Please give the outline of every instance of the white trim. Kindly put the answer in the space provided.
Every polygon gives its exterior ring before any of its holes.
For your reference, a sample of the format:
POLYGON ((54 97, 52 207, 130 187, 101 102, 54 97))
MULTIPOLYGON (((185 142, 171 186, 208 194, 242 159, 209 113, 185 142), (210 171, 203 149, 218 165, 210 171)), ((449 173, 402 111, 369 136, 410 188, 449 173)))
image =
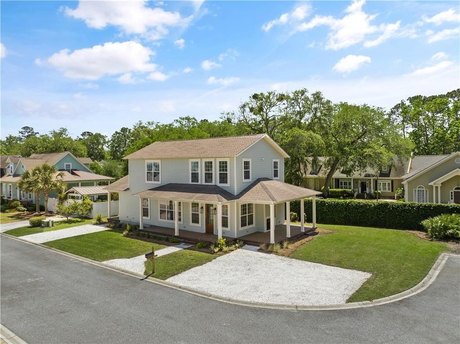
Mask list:
POLYGON ((239 217, 239 229, 241 230, 249 228, 254 227, 256 222, 256 215, 255 208, 256 208, 254 203, 241 203, 239 207, 240 208, 239 217), (241 220, 242 216, 245 216, 247 219, 251 213, 253 216, 253 221, 252 225, 241 226, 241 220), (245 215, 242 215, 242 213, 241 209, 243 205, 248 205, 251 204, 252 206, 252 213, 247 212, 245 215))
POLYGON ((391 180, 382 179, 377 181, 377 190, 383 192, 392 192, 391 187, 391 180), (382 189, 382 185, 386 185, 385 190, 382 189))
POLYGON ((238 194, 237 193, 237 168, 236 164, 237 166, 237 160, 235 156, 233 160, 234 174, 234 195, 238 194))
POLYGON ((229 186, 230 184, 230 163, 228 158, 223 159, 221 158, 217 159, 216 160, 216 184, 218 185, 225 186, 229 186), (219 163, 222 162, 222 161, 227 163, 227 173, 226 171, 227 177, 227 182, 226 184, 222 183, 220 183, 220 172, 219 163))
POLYGON ((419 171, 418 171, 413 175, 402 182, 404 184, 412 180, 421 174, 423 174, 442 164, 447 161, 456 156, 459 156, 460 158, 460 152, 455 152, 451 154, 433 164, 419 171))
POLYGON ((201 227, 201 203, 197 202, 190 202, 190 225, 192 226, 201 227), (192 219, 192 215, 197 213, 192 212, 192 204, 198 204, 198 224, 197 223, 193 223, 192 219))
POLYGON ((141 207, 142 218, 145 219, 150 219, 151 217, 151 205, 150 200, 149 198, 141 198, 141 202, 142 208, 141 207), (143 216, 144 212, 145 206, 144 208, 143 200, 145 200, 146 199, 147 201, 148 216, 143 216))
POLYGON ((455 176, 459 176, 460 174, 460 167, 449 172, 435 180, 429 183, 429 185, 434 185, 439 186, 444 182, 450 179, 455 176))
POLYGON ((280 160, 278 159, 272 159, 272 178, 277 180, 280 179, 280 160), (278 176, 276 178, 275 175, 275 169, 274 165, 276 161, 277 163, 277 168, 276 168, 278 176))
POLYGON ((210 185, 214 185, 215 183, 215 160, 213 159, 204 159, 202 160, 203 168, 203 184, 210 185), (206 182, 206 162, 211 162, 212 164, 212 171, 211 169, 212 177, 212 181, 209 183, 206 182))
MULTIPOLYGON (((158 221, 173 223, 175 222, 175 203, 176 201, 170 200, 157 200, 158 204, 158 221), (172 202, 173 206, 172 208, 174 220, 162 219, 160 217, 160 208, 162 203, 166 203, 167 207, 166 210, 167 214, 172 209, 169 209, 169 203, 172 202)), ((178 202, 180 210, 180 218, 182 218, 178 222, 182 224, 183 222, 183 203, 185 203, 181 201, 177 201, 178 202)))
POLYGON ((419 203, 427 203, 429 202, 428 197, 428 191, 425 187, 424 185, 418 185, 417 187, 413 189, 413 201, 419 203), (418 195, 418 191, 423 191, 423 201, 419 201, 418 195))
POLYGON ((74 158, 75 162, 76 161, 87 170, 87 171, 92 173, 92 171, 90 169, 80 162, 79 162, 78 158, 74 157, 76 156, 74 155, 70 152, 66 152, 66 154, 54 163, 52 166, 55 166, 63 159, 68 155, 69 155, 74 158))
POLYGON ((266 134, 264 134, 256 141, 252 144, 247 147, 236 155, 237 156, 239 156, 245 152, 253 146, 259 142, 263 139, 265 139, 283 158, 288 158, 290 157, 277 143, 266 134))
POLYGON ((454 194, 455 192, 459 192, 460 194, 460 186, 455 186, 450 192, 450 203, 454 203, 454 194))
POLYGON ((201 163, 200 159, 189 159, 189 183, 192 184, 200 184, 201 180, 201 163), (192 162, 198 162, 198 171, 194 171, 193 173, 198 173, 198 182, 192 182, 192 162))
POLYGON ((145 184, 146 183, 155 184, 161 184, 161 160, 145 160, 144 171, 145 184), (151 163, 152 165, 152 172, 151 170, 152 175, 152 179, 151 181, 147 180, 147 164, 148 164, 151 163), (154 173, 158 171, 155 171, 154 168, 154 164, 158 162, 158 166, 159 180, 157 181, 154 180, 154 173))
POLYGON ((227 217, 227 227, 224 226, 224 223, 221 219, 221 225, 223 230, 229 230, 230 228, 230 204, 228 203, 226 204, 222 204, 222 213, 221 218, 227 217), (224 207, 227 207, 227 215, 224 215, 224 210, 223 212, 224 207))
POLYGON ((242 161, 242 178, 243 182, 250 182, 252 179, 252 159, 248 158, 243 158, 242 161), (249 162, 249 179, 245 179, 245 168, 244 164, 245 162, 249 162))
POLYGON ((71 162, 67 162, 65 163, 64 164, 64 170, 70 172, 72 169, 72 164, 71 162), (69 166, 70 164, 70 168, 66 168, 69 166))

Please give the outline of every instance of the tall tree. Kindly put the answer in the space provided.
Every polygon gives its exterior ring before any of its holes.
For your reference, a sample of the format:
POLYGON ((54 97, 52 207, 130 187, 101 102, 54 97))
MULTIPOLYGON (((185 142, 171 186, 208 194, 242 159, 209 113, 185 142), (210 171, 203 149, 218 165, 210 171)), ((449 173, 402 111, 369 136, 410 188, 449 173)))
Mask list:
POLYGON ((37 136, 39 133, 34 131, 34 130, 32 127, 28 126, 23 126, 19 131, 19 136, 21 139, 21 141, 23 141, 28 138, 33 136, 37 136))
POLYGON ((112 160, 121 160, 125 155, 129 144, 131 133, 131 129, 126 127, 122 127, 121 129, 113 133, 110 140, 108 144, 109 150, 109 154, 112 160))
POLYGON ((102 134, 98 133, 94 133, 86 131, 81 134, 81 137, 79 141, 83 143, 86 147, 87 153, 90 158, 95 161, 102 161, 105 157, 105 147, 107 143, 107 137, 102 134))

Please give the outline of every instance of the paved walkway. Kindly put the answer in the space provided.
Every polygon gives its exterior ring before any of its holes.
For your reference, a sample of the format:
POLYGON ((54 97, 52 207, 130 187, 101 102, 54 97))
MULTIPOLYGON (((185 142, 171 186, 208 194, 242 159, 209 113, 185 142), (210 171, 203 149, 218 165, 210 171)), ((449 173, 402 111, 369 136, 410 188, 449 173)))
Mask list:
POLYGON ((39 233, 23 236, 20 239, 35 243, 43 243, 56 240, 61 239, 83 235, 103 231, 110 229, 107 227, 99 226, 89 224, 83 225, 69 228, 52 231, 39 233))
MULTIPOLYGON (((115 259, 102 262, 102 263, 107 265, 113 267, 128 271, 139 274, 144 274, 144 269, 145 255, 142 255, 131 258, 123 259, 115 259)), ((181 244, 164 248, 159 250, 155 251, 155 256, 160 257, 169 254, 191 247, 192 245, 181 243, 181 244)))
POLYGON ((216 259, 208 263, 191 269, 168 279, 169 282, 218 296, 243 301, 293 305, 319 305, 342 304, 372 275, 364 272, 339 268, 263 253, 240 249, 216 259))
POLYGON ((0 232, 2 233, 6 231, 18 228, 25 227, 29 226, 29 222, 28 220, 26 221, 20 221, 12 222, 4 224, 0 224, 0 232))

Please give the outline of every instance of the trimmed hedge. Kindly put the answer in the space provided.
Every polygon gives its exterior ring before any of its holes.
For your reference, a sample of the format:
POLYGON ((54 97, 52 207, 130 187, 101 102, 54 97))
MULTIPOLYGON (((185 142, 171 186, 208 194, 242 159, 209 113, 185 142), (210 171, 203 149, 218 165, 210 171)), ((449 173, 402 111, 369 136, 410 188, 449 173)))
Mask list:
POLYGON ((354 193, 353 190, 349 189, 329 189, 329 193, 328 197, 331 198, 352 198, 354 197, 354 193))
MULTIPOLYGON (((414 203, 398 202, 347 200, 317 199, 316 203, 317 209, 317 223, 363 226, 398 229, 417 230, 425 230, 421 224, 423 220, 443 214, 460 214, 460 205, 446 204, 414 203)), ((311 199, 305 199, 305 212, 308 219, 312 219, 311 199)), ((299 213, 298 203, 291 209, 299 213)))

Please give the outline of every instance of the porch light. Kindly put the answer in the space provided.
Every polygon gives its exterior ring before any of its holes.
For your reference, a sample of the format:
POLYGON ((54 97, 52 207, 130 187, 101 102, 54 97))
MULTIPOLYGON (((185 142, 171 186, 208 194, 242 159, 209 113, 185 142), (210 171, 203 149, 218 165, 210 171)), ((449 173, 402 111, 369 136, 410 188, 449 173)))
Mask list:
POLYGON ((203 214, 204 212, 204 208, 202 205, 200 209, 200 214, 203 214))
POLYGON ((215 206, 212 210, 212 215, 216 216, 215 215, 217 214, 217 209, 215 206))

